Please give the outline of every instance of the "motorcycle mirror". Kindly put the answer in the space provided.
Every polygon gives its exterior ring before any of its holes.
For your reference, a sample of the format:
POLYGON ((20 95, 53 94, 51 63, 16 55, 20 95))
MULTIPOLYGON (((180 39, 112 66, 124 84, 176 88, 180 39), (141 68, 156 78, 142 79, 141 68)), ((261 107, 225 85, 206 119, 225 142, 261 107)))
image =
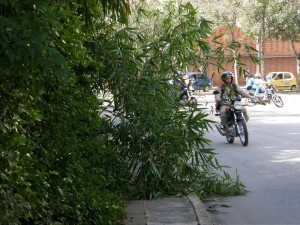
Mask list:
POLYGON ((220 93, 218 90, 216 90, 212 92, 214 93, 212 94, 216 95, 220 93))

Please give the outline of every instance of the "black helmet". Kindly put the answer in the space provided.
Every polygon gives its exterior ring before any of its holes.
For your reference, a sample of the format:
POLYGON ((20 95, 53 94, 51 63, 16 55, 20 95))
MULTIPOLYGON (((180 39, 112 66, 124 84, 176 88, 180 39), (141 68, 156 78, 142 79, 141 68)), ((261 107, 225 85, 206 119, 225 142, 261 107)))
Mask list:
POLYGON ((221 76, 221 80, 226 83, 227 83, 226 80, 227 77, 231 77, 231 79, 230 83, 234 82, 233 81, 233 73, 229 71, 225 71, 227 72, 223 72, 221 76))

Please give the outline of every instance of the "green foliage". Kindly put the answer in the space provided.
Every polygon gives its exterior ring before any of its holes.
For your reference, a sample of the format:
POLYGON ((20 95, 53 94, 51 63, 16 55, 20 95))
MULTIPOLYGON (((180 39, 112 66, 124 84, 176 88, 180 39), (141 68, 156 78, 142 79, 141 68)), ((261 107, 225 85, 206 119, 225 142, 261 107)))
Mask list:
POLYGON ((225 196, 242 195, 246 194, 245 184, 241 181, 238 175, 234 178, 231 176, 225 171, 223 171, 223 174, 215 173, 214 175, 212 172, 210 176, 203 176, 200 183, 196 183, 194 187, 195 191, 196 194, 202 199, 206 199, 212 196, 218 195, 221 196, 225 196))
MULTIPOLYGON (((167 8, 167 13, 163 15, 145 11, 137 16, 137 20, 145 22, 147 29, 137 30, 126 27, 121 28, 116 31, 112 29, 104 35, 100 31, 96 41, 102 45, 96 52, 95 58, 104 60, 105 70, 107 77, 107 87, 114 97, 115 113, 121 122, 112 132, 112 137, 115 147, 115 151, 120 153, 132 172, 131 183, 136 198, 155 198, 162 194, 187 193, 194 190, 193 186, 201 181, 204 177, 208 179, 213 176, 213 182, 217 182, 218 178, 222 179, 208 172, 213 168, 220 168, 214 161, 215 154, 209 147, 210 141, 203 137, 212 122, 207 119, 201 108, 195 108, 191 113, 181 109, 177 99, 173 99, 174 87, 170 86, 167 81, 178 76, 177 71, 188 65, 200 63, 205 66, 209 63, 211 48, 206 40, 210 32, 210 22, 203 19, 198 20, 194 8, 189 4, 183 5, 178 9, 171 4, 167 8), (147 23, 149 14, 153 23, 147 23)), ((204 191, 209 187, 196 186, 204 191)), ((97 30, 104 26, 99 24, 97 30)), ((215 190, 220 192, 220 188, 215 190)))
POLYGON ((273 3, 270 7, 270 16, 266 18, 268 25, 272 27, 272 29, 269 29, 267 34, 270 37, 287 41, 296 42, 300 42, 299 34, 300 32, 300 18, 299 9, 300 5, 299 1, 289 0, 291 1, 282 1, 273 3))
MULTIPOLYGON (((196 19, 196 10, 189 4, 177 8, 170 4, 165 14, 144 11, 139 20, 146 21, 150 19, 154 21, 151 34, 137 27, 121 27, 110 20, 103 12, 109 12, 121 18, 128 12, 127 4, 115 5, 111 2, 102 1, 106 8, 102 8, 97 1, 84 1, 80 4, 72 1, 14 1, 2 0, 0 6, 1 21, 0 26, 0 66, 1 70, 0 99, 0 224, 120 224, 124 213, 125 202, 128 196, 139 198, 155 198, 161 194, 197 192, 223 192, 235 193, 227 183, 232 182, 230 177, 218 177, 210 170, 222 170, 216 162, 214 151, 209 146, 210 142, 204 136, 213 121, 208 120, 202 108, 191 107, 191 111, 184 110, 174 95, 178 90, 166 81, 178 76, 177 71, 182 69, 187 65, 199 63, 205 67, 209 61, 211 50, 210 44, 205 41, 210 32, 210 21, 196 19), (117 124, 113 121, 107 121, 99 116, 99 102, 96 96, 102 91, 109 91, 113 96, 116 115, 121 123, 117 124), (124 6, 121 11, 116 11, 124 6)), ((237 181, 236 189, 242 185, 237 181)))
POLYGON ((299 10, 299 1, 295 0, 288 0, 284 1, 278 0, 271 1, 267 0, 263 0, 261 1, 257 1, 249 2, 247 7, 242 8, 242 12, 241 17, 242 24, 241 28, 245 34, 254 38, 258 37, 260 30, 263 28, 265 31, 266 38, 272 38, 281 39, 286 41, 299 42, 299 35, 300 30, 299 23, 300 18, 298 10, 299 10))
POLYGON ((1 6, 1 51, 0 59, 1 72, 0 93, 1 115, 0 126, 1 132, 0 139, 1 143, 0 148, 0 224, 116 224, 124 214, 125 194, 127 186, 128 169, 113 150, 111 143, 100 132, 104 123, 98 116, 98 102, 91 90, 93 77, 79 73, 86 67, 89 73, 100 70, 101 64, 97 63, 92 63, 85 47, 85 34, 82 30, 83 26, 82 18, 77 15, 76 10, 80 10, 81 6, 74 4, 72 9, 67 6, 62 9, 61 5, 44 3, 44 1, 5 1, 1 6))

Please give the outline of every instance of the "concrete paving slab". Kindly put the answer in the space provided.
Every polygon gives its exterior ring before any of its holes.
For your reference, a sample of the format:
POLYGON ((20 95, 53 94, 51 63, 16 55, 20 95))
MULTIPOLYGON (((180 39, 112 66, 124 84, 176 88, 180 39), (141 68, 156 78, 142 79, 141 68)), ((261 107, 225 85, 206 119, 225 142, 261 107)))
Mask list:
POLYGON ((190 195, 181 197, 165 197, 160 199, 152 200, 145 200, 129 201, 125 211, 127 216, 127 219, 124 224, 127 225, 214 225, 211 221, 209 213, 206 210, 205 206, 195 194, 190 195))
POLYGON ((186 222, 177 222, 179 223, 175 222, 170 223, 164 222, 148 222, 147 225, 200 225, 196 222, 194 223, 186 222))
POLYGON ((144 201, 142 200, 138 200, 136 201, 132 201, 128 202, 127 206, 125 210, 127 217, 125 223, 127 225, 147 225, 146 220, 146 216, 144 208, 144 201))
POLYGON ((147 221, 151 222, 180 223, 186 223, 197 222, 197 218, 196 217, 193 209, 189 201, 186 197, 180 197, 182 198, 176 197, 169 197, 165 198, 156 200, 145 201, 145 210, 147 217, 147 221))

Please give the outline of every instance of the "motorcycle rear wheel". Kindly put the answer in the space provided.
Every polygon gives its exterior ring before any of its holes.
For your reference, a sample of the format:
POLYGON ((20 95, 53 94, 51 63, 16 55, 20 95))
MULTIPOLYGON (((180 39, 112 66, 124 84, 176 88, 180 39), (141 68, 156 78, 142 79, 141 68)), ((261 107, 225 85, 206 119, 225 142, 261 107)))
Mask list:
POLYGON ((182 95, 180 99, 184 101, 185 102, 189 101, 188 100, 188 96, 186 95, 182 95))
POLYGON ((190 101, 189 102, 189 111, 191 111, 197 107, 197 99, 195 97, 191 97, 190 101))
POLYGON ((190 103, 192 104, 190 105, 197 106, 197 99, 195 97, 191 97, 190 103))
POLYGON ((273 95, 272 98, 273 103, 278 107, 283 107, 284 104, 282 99, 281 96, 275 95, 273 95))
POLYGON ((229 135, 226 135, 227 142, 231 144, 234 142, 234 137, 229 135))
POLYGON ((243 146, 247 146, 248 144, 248 132, 246 124, 247 123, 243 120, 237 122, 239 134, 240 140, 243 146))
POLYGON ((234 136, 232 135, 234 135, 232 131, 229 130, 233 130, 229 127, 227 127, 227 131, 226 138, 228 143, 232 144, 234 141, 234 136))

